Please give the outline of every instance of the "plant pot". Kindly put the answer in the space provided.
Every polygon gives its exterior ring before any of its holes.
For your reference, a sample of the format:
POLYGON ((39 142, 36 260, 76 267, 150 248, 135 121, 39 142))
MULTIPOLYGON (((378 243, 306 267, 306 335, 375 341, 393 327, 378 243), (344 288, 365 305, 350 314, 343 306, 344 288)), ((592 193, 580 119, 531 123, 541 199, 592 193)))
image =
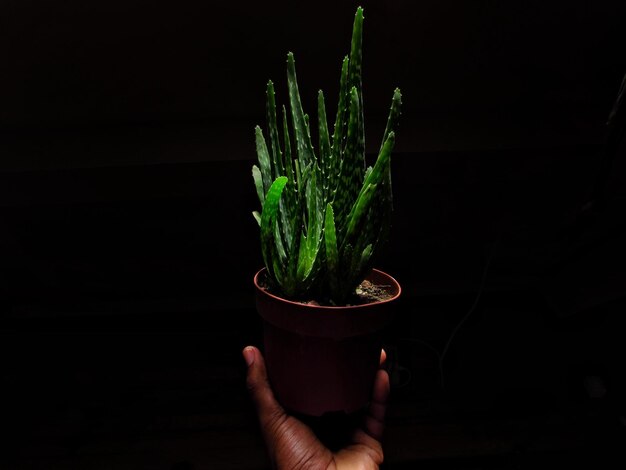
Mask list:
POLYGON ((265 269, 261 269, 254 278, 257 310, 264 321, 264 351, 270 383, 278 400, 286 409, 299 414, 318 416, 331 412, 353 413, 365 407, 370 400, 374 378, 378 370, 383 330, 389 323, 394 312, 390 304, 400 296, 401 288, 397 281, 382 271, 373 270, 367 278, 372 284, 389 286, 391 296, 388 300, 361 305, 338 307, 312 305, 286 300, 270 293, 259 283, 265 275, 265 269))

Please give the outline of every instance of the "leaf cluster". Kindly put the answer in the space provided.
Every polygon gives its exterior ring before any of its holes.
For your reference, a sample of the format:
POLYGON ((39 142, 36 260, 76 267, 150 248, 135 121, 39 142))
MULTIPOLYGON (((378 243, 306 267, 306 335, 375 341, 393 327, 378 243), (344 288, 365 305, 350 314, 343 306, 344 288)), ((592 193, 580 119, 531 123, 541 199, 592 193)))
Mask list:
POLYGON ((315 299, 337 305, 345 304, 371 268, 378 249, 388 236, 392 206, 390 160, 395 140, 395 131, 400 113, 401 94, 398 88, 394 91, 390 112, 379 153, 374 165, 366 168, 363 102, 361 72, 362 50, 363 10, 359 6, 354 19, 350 54, 342 61, 339 98, 332 137, 329 132, 323 91, 318 92, 317 113, 319 142, 316 150, 313 146, 309 116, 304 113, 298 87, 293 53, 287 55, 288 110, 283 105, 279 123, 273 82, 267 83, 267 140, 259 125, 255 130, 258 165, 253 166, 252 173, 262 211, 253 213, 260 226, 262 253, 271 286, 289 299, 315 299))

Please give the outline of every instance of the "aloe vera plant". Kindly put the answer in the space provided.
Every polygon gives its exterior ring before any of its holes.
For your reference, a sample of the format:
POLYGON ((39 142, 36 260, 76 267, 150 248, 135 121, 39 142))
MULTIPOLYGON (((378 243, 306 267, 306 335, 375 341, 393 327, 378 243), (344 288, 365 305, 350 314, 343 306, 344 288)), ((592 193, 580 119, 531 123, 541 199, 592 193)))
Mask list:
POLYGON ((261 212, 252 212, 260 226, 262 253, 270 286, 288 299, 314 299, 336 305, 345 305, 371 268, 377 251, 388 236, 392 206, 390 159, 395 140, 395 131, 400 114, 401 96, 399 89, 394 90, 389 116, 375 164, 366 169, 363 100, 361 79, 363 11, 359 6, 354 19, 350 54, 343 59, 338 103, 332 137, 329 133, 323 91, 318 92, 317 113, 319 143, 316 150, 313 145, 309 115, 304 113, 299 93, 293 53, 287 55, 288 110, 283 105, 279 123, 273 81, 267 83, 267 141, 259 125, 255 130, 258 165, 253 166, 252 172, 257 194, 261 204, 261 212))

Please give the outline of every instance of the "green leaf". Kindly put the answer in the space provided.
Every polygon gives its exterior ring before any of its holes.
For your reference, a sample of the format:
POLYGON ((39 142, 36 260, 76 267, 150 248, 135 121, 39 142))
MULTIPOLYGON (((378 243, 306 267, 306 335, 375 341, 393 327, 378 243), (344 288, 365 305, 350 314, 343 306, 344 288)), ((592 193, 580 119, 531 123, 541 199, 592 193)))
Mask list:
POLYGON ((257 166, 253 165, 252 169, 252 173, 257 195, 261 204, 262 208, 264 203, 265 197, 265 193, 262 179, 261 172, 257 166))
POLYGON ((373 253, 373 248, 372 244, 370 244, 366 246, 361 255, 360 264, 358 270, 362 272, 363 270, 367 269, 367 266, 371 257, 373 253))
POLYGON ((267 147, 261 128, 257 125, 255 129, 256 143, 256 147, 260 170, 262 177, 264 193, 267 193, 272 183, 272 171, 269 154, 267 147))
POLYGON ((324 238, 326 253, 326 259, 328 274, 328 281, 334 297, 337 294, 333 291, 337 288, 338 282, 338 266, 339 262, 338 255, 338 250, 335 225, 334 220, 334 214, 332 206, 329 202, 326 207, 324 230, 324 238))
POLYGON ((352 205, 359 193, 360 188, 363 183, 363 176, 365 169, 365 165, 364 156, 358 152, 358 126, 359 106, 356 88, 353 87, 351 91, 351 101, 348 130, 345 150, 341 164, 339 178, 334 201, 335 214, 337 223, 341 227, 352 205))
POLYGON ((342 243, 346 243, 348 240, 352 240, 354 239, 358 229, 361 227, 370 208, 377 185, 375 184, 368 184, 358 198, 354 205, 347 223, 347 227, 345 231, 345 237, 342 243))
MULTIPOLYGON (((372 207, 377 199, 374 199, 373 189, 380 187, 384 189, 384 183, 388 180, 389 163, 395 140, 395 133, 391 131, 382 149, 372 170, 367 172, 367 176, 360 193, 348 216, 345 234, 345 238, 342 242, 353 239, 357 230, 365 224, 366 216, 373 220, 380 222, 380 215, 372 207)), ((386 198, 386 192, 378 191, 377 198, 386 198)), ((371 234, 374 228, 370 225, 366 228, 371 234)))
POLYGON ((352 35, 350 56, 349 79, 349 83, 350 87, 356 87, 359 91, 361 87, 362 63, 362 34, 364 17, 362 8, 358 7, 355 16, 352 35))
POLYGON ((363 184, 361 191, 361 194, 369 184, 379 184, 387 179, 388 173, 390 168, 389 164, 395 141, 395 134, 392 130, 389 134, 378 156, 374 166, 371 171, 367 172, 367 176, 363 184))
POLYGON ((355 15, 353 26, 349 67, 349 86, 356 88, 359 107, 358 108, 356 140, 356 152, 360 155, 364 155, 365 144, 363 100, 362 87, 362 46, 363 14, 363 9, 359 6, 355 15))
POLYGON ((291 182, 295 182, 295 174, 293 169, 292 158, 291 144, 289 132, 287 114, 285 106, 282 107, 283 123, 284 151, 284 166, 286 173, 291 182))
MULTIPOLYGON (((282 223, 278 217, 274 224, 274 240, 276 248, 276 252, 281 265, 285 265, 287 261, 287 254, 285 250, 283 239, 283 234, 281 231, 281 227, 282 223)), ((279 204, 279 214, 280 212, 280 202, 279 204)))
POLYGON ((299 199, 299 195, 296 189, 296 175, 293 166, 291 148, 291 144, 289 135, 288 122, 285 106, 282 106, 284 146, 284 166, 286 175, 289 179, 285 189, 285 193, 283 198, 284 202, 284 208, 281 208, 290 222, 290 238, 288 244, 288 249, 290 253, 294 253, 294 243, 297 241, 296 232, 298 225, 298 220, 297 216, 299 212, 298 209, 300 204, 299 199))
POLYGON ((276 247, 274 239, 274 228, 279 202, 284 188, 287 182, 287 178, 283 176, 278 178, 273 182, 268 191, 265 198, 265 202, 261 216, 261 237, 262 253, 265 264, 267 268, 273 276, 275 257, 272 255, 276 252, 276 247))
POLYGON ((398 126, 399 120, 401 113, 401 97, 402 97, 400 89, 396 88, 394 92, 386 126, 381 143, 380 153, 384 144, 387 140, 390 133, 396 131, 398 126))
POLYGON ((355 289, 360 284, 367 274, 370 269, 370 262, 373 252, 373 247, 371 243, 362 250, 355 250, 353 254, 353 263, 351 269, 351 275, 350 290, 355 289))
MULTIPOLYGON (((384 195, 378 203, 374 212, 379 215, 376 220, 372 220, 372 224, 369 228, 373 230, 375 225, 381 228, 375 248, 388 238, 391 224, 391 214, 393 210, 393 196, 390 163, 387 161, 386 175, 383 179, 383 186, 382 191, 384 195)), ((395 132, 398 126, 401 109, 401 93, 399 88, 395 88, 386 127, 381 144, 381 151, 390 134, 395 132)))
POLYGON ((367 264, 371 256, 372 252, 372 244, 368 244, 364 249, 356 249, 354 250, 351 262, 350 271, 353 277, 351 284, 356 285, 362 280, 361 277, 363 269, 367 264))
POLYGON ((348 111, 347 108, 349 106, 348 93, 348 79, 349 59, 346 55, 343 60, 340 80, 340 88, 337 112, 334 127, 334 132, 332 142, 332 157, 329 186, 332 191, 336 189, 338 181, 338 176, 343 155, 344 143, 346 132, 348 111))
POLYGON ((370 176, 373 169, 371 166, 367 168, 365 172, 364 181, 367 181, 370 176))
POLYGON ((296 143, 296 151, 301 164, 307 165, 313 161, 314 155, 312 144, 306 118, 302 106, 297 81, 294 57, 290 51, 287 61, 287 71, 288 87, 293 126, 296 143))
POLYGON ((257 211, 253 211, 252 214, 255 219, 260 227, 261 224, 261 216, 259 212, 257 211))
POLYGON ((285 175, 283 164, 282 155, 277 125, 275 95, 273 83, 270 79, 267 85, 267 89, 266 93, 267 97, 267 102, 266 106, 267 110, 268 130, 270 142, 270 147, 274 172, 273 177, 274 178, 285 175))
POLYGON ((331 165, 331 152, 330 141, 325 106, 324 95, 321 89, 318 93, 318 116, 319 138, 319 145, 320 165, 326 192, 328 189, 328 176, 331 170, 330 163, 331 165))
MULTIPOLYGON (((282 263, 286 260, 287 256, 286 250, 289 251, 293 244, 292 208, 295 197, 293 187, 288 183, 284 191, 284 195, 279 204, 279 212, 280 216, 275 228, 275 237, 277 251, 282 263)), ((268 80, 266 95, 267 99, 266 107, 267 111, 268 131, 270 140, 271 160, 273 171, 273 178, 277 178, 285 175, 285 170, 279 137, 276 113, 275 94, 273 82, 268 80)), ((292 174, 287 174, 288 179, 292 177, 292 174)))
POLYGON ((295 161, 294 159, 295 169, 295 173, 296 177, 295 181, 296 185, 296 190, 300 196, 300 198, 302 197, 303 189, 303 181, 300 164, 300 161, 296 159, 295 161))
POLYGON ((319 253, 321 242, 323 215, 323 209, 320 207, 322 202, 321 199, 320 188, 317 183, 318 177, 318 171, 316 167, 309 168, 310 173, 310 177, 307 177, 306 191, 307 209, 307 222, 306 235, 303 240, 303 246, 301 246, 298 269, 298 278, 303 281, 307 279, 311 274, 319 253))
POLYGON ((280 261, 275 255, 272 259, 272 270, 273 276, 280 287, 284 290, 285 282, 285 278, 284 267, 280 261))

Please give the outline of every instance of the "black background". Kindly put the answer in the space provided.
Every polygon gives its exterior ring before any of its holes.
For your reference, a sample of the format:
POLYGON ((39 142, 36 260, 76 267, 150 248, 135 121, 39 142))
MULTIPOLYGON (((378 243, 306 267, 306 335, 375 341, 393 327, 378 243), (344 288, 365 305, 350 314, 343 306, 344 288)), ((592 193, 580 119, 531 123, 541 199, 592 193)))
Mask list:
MULTIPOLYGON (((251 277, 262 264, 256 224, 249 213, 258 207, 249 170, 254 161, 253 125, 264 125, 266 80, 275 81, 279 102, 284 104, 286 52, 294 51, 304 106, 313 117, 317 89, 324 89, 329 115, 334 115, 341 60, 348 51, 355 2, 136 2, 6 1, 0 5, 0 297, 2 340, 2 427, 8 447, 0 461, 4 468, 260 468, 266 461, 245 391, 240 351, 246 343, 260 343, 261 325, 254 311, 251 277)), ((455 468, 532 467, 608 455, 624 432, 623 312, 624 302, 624 147, 607 145, 607 119, 626 69, 626 3, 619 1, 419 1, 361 2, 365 8, 364 87, 368 157, 374 159, 394 87, 403 89, 403 112, 393 164, 395 211, 391 241, 378 263, 402 283, 405 292, 388 338, 393 383, 388 468, 418 464, 455 468), (480 302, 456 337, 446 359, 446 390, 440 388, 436 357, 422 341, 439 351, 480 293, 480 302), (607 393, 592 399, 589 384, 602 382, 607 393)))

